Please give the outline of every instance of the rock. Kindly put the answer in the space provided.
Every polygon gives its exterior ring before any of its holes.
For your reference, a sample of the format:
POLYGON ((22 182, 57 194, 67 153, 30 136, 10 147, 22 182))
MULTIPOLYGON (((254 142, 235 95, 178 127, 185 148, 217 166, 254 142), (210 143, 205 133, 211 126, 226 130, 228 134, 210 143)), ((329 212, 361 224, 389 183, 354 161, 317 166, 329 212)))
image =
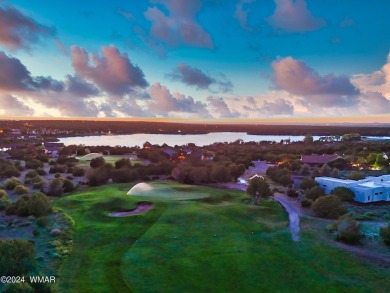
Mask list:
POLYGON ((50 235, 53 236, 58 236, 62 234, 62 231, 60 229, 54 228, 56 229, 52 229, 50 232, 50 235))

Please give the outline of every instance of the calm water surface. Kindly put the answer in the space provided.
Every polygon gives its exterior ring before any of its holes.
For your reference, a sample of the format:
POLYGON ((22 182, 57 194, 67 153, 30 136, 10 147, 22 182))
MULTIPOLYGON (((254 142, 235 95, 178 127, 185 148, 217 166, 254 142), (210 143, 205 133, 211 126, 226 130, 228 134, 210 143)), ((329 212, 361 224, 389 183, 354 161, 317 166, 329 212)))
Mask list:
MULTIPOLYGON (((185 145, 189 143, 194 143, 199 146, 209 145, 218 142, 233 142, 239 139, 243 140, 245 142, 256 141, 254 142, 265 141, 274 141, 279 142, 282 140, 290 139, 292 141, 303 141, 304 136, 272 135, 252 135, 242 132, 218 132, 216 133, 200 134, 196 135, 190 134, 185 135, 173 134, 141 134, 121 135, 99 136, 71 137, 59 138, 60 141, 66 145, 76 144, 77 145, 81 144, 95 146, 99 145, 116 146, 118 145, 131 147, 136 146, 141 146, 147 141, 152 144, 156 144, 161 145, 165 143, 170 146, 179 145, 185 145)), ((319 136, 313 136, 314 140, 318 140, 319 136)))

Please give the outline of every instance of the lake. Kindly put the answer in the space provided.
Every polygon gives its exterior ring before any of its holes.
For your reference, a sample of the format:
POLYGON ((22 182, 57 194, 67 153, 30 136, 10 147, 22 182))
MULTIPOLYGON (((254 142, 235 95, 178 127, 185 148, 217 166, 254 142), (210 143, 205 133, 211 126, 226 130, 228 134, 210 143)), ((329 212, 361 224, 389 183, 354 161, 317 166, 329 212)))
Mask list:
MULTIPOLYGON (((77 145, 81 144, 86 145, 95 146, 99 145, 116 146, 118 145, 132 147, 137 146, 141 147, 147 141, 152 144, 156 144, 161 145, 165 143, 170 146, 179 145, 185 145, 189 143, 194 143, 198 146, 204 146, 219 142, 233 142, 239 139, 243 140, 244 142, 257 141, 255 142, 264 141, 274 141, 279 142, 282 140, 290 139, 292 141, 302 141, 305 136, 272 135, 250 135, 244 132, 216 132, 218 133, 198 134, 188 134, 184 135, 176 134, 141 134, 119 135, 86 136, 82 137, 73 137, 59 138, 60 141, 66 145, 76 144, 77 145)), ((316 140, 321 136, 313 136, 314 140, 316 140)))

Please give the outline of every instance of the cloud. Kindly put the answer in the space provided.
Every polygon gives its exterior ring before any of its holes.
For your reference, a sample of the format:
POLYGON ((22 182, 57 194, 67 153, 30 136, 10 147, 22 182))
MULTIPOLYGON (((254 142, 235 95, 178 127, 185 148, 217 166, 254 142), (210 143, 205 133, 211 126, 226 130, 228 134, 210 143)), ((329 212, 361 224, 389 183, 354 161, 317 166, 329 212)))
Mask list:
POLYGON ((18 98, 8 94, 3 94, 5 95, 0 95, 0 110, 1 108, 3 116, 4 115, 19 116, 31 116, 34 114, 34 110, 30 107, 29 107, 19 100, 18 98))
POLYGON ((67 75, 65 81, 66 90, 73 95, 80 97, 91 97, 98 96, 101 94, 99 90, 92 84, 86 81, 85 80, 78 76, 67 75))
POLYGON ((390 100, 383 96, 381 93, 368 91, 363 95, 362 95, 360 99, 359 112, 364 115, 365 114, 386 114, 390 113, 390 100))
POLYGON ((171 73, 166 76, 170 77, 173 81, 179 81, 189 86, 193 86, 199 89, 209 89, 213 85, 217 85, 219 90, 223 92, 232 92, 233 85, 230 81, 229 82, 223 74, 220 79, 214 78, 208 75, 198 68, 192 67, 182 62, 178 64, 178 65, 171 73))
POLYGON ((55 43, 58 48, 62 54, 66 56, 70 56, 70 54, 69 50, 59 39, 55 39, 55 43))
POLYGON ((25 15, 14 7, 8 4, 0 3, 0 45, 1 45, 10 50, 29 49, 31 45, 38 42, 41 37, 55 36, 55 29, 43 25, 37 22, 33 19, 25 15))
POLYGON ((150 33, 153 37, 162 42, 169 47, 177 47, 183 45, 213 49, 214 45, 210 36, 198 22, 197 23, 196 17, 202 8, 203 5, 201 0, 188 0, 184 1, 180 0, 155 0, 154 3, 161 5, 164 11, 156 6, 147 9, 147 10, 144 14, 146 19, 152 23, 150 33), (167 10, 168 13, 163 12, 167 10))
POLYGON ((361 91, 365 92, 369 91, 376 92, 380 93, 387 98, 390 98, 390 52, 387 57, 387 61, 381 69, 369 74, 357 74, 352 76, 352 81, 361 91))
POLYGON ((208 104, 211 109, 211 113, 213 113, 213 116, 217 118, 236 118, 240 116, 240 113, 231 110, 228 106, 224 99, 220 97, 218 97, 208 96, 206 100, 208 104))
POLYGON ((290 101, 286 101, 286 100, 282 98, 279 98, 274 101, 264 101, 263 105, 260 109, 260 113, 261 112, 268 116, 285 115, 292 115, 294 112, 294 107, 290 101))
POLYGON ((306 65, 303 61, 295 59, 291 57, 286 58, 272 62, 273 76, 273 82, 276 88, 279 89, 284 90, 293 95, 303 97, 303 101, 309 104, 326 107, 339 106, 345 107, 355 103, 358 95, 359 91, 351 82, 348 77, 343 75, 337 76, 330 74, 321 77, 316 71, 306 65))
POLYGON ((95 54, 87 54, 86 50, 76 46, 71 47, 72 55, 72 65, 76 73, 81 77, 92 82, 104 91, 110 94, 120 96, 131 93, 138 88, 146 88, 149 83, 145 80, 143 71, 137 66, 132 64, 126 53, 121 54, 117 48, 113 46, 102 47, 102 56, 95 54))
POLYGON ((236 9, 234 14, 234 18, 238 20, 241 27, 242 28, 249 31, 253 31, 253 27, 251 27, 248 23, 248 14, 250 11, 248 8, 248 4, 255 2, 257 0, 240 0, 236 5, 236 9))
POLYGON ((268 23, 273 27, 290 33, 299 32, 304 32, 316 30, 320 28, 325 25, 325 20, 320 18, 315 18, 307 8, 306 0, 275 0, 276 8, 273 15, 267 18, 268 23))
POLYGON ((154 83, 148 90, 151 99, 148 103, 147 112, 151 113, 158 116, 172 117, 172 113, 179 112, 192 113, 199 117, 205 118, 211 116, 208 112, 204 103, 198 101, 194 101, 193 97, 188 96, 188 97, 178 93, 172 94, 167 87, 163 86, 159 83, 154 83))

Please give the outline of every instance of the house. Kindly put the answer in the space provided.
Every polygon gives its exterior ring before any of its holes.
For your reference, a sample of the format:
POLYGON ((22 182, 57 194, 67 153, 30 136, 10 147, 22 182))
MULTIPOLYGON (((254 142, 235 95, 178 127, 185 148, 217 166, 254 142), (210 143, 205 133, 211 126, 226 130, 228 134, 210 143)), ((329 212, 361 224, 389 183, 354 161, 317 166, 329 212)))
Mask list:
POLYGON ((146 142, 143 144, 143 149, 147 150, 151 148, 152 145, 150 144, 152 143, 146 142))
POLYGON ((311 165, 320 165, 327 164, 339 158, 340 157, 336 154, 324 154, 322 155, 301 155, 301 160, 300 158, 301 163, 311 165))
POLYGON ((52 142, 46 142, 44 143, 45 153, 52 156, 53 157, 57 157, 59 156, 59 152, 60 148, 64 147, 64 143, 52 142))
POLYGON ((390 161, 390 152, 385 152, 384 151, 383 156, 386 160, 390 161))
POLYGON ((345 187, 350 189, 354 192, 355 196, 355 201, 364 203, 382 201, 390 201, 390 175, 384 175, 377 177, 369 177, 358 181, 352 180, 346 180, 328 177, 316 177, 315 180, 325 191, 326 193, 330 193, 334 188, 339 187, 345 187))
POLYGON ((171 160, 174 160, 178 158, 179 156, 179 151, 178 153, 175 149, 171 148, 166 148, 161 151, 161 153, 162 155, 171 160))

